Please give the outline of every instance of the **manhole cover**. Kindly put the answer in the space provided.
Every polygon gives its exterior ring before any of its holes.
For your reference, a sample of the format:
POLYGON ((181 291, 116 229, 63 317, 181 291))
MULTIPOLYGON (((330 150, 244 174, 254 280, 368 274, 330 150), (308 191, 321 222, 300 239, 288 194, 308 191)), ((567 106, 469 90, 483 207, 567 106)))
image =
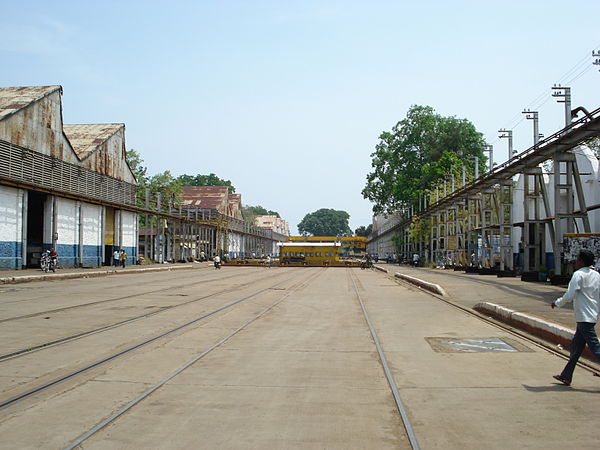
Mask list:
POLYGON ((430 337, 426 339, 436 352, 451 353, 459 352, 463 353, 506 352, 526 352, 531 350, 513 339, 492 337, 488 338, 448 338, 430 337))

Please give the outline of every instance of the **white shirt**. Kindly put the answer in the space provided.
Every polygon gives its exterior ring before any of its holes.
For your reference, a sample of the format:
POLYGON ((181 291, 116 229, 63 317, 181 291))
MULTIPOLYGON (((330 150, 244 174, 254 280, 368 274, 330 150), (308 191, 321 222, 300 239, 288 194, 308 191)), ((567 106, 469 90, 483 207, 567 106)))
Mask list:
POLYGON ((116 250, 113 254, 113 259, 118 260, 120 259, 120 253, 117 251, 116 250))
POLYGON ((600 274, 589 267, 583 267, 574 273, 568 286, 566 293, 560 298, 555 301, 555 305, 559 307, 570 301, 573 301, 573 306, 576 322, 583 322, 596 323, 600 310, 600 274))

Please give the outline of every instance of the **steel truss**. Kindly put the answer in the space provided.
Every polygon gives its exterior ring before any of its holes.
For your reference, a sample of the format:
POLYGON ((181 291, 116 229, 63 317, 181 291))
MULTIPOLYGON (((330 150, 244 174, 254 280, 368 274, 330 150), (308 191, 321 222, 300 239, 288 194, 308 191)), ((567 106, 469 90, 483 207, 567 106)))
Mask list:
POLYGON ((462 266, 468 265, 508 272, 514 271, 515 228, 522 227, 521 244, 523 251, 523 271, 533 271, 543 265, 544 259, 546 229, 551 239, 556 276, 562 273, 563 234, 576 232, 591 232, 588 210, 599 209, 600 205, 586 205, 581 177, 572 149, 591 138, 600 136, 600 107, 524 151, 470 184, 440 198, 436 198, 436 202, 422 210, 413 214, 411 209, 404 210, 392 225, 375 232, 368 244, 371 248, 382 240, 389 240, 394 233, 401 233, 405 238, 404 251, 419 251, 422 258, 428 259, 433 262, 462 266), (416 220, 431 220, 429 239, 412 242, 407 229, 416 220), (524 198, 522 204, 513 204, 514 178, 521 173, 524 181, 524 198), (551 177, 554 201, 551 205, 544 177, 551 177), (514 223, 514 208, 522 208, 524 219, 522 223, 514 223), (551 160, 554 172, 544 174, 540 164, 551 160), (577 199, 578 210, 574 208, 577 199))

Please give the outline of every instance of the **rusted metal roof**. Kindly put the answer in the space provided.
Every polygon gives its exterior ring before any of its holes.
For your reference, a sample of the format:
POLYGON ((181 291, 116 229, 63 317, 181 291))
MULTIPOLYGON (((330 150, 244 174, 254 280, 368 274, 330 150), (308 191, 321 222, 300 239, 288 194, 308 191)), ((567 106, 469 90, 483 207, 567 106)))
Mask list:
POLYGON ((62 87, 58 85, 53 86, 42 86, 20 87, 0 87, 0 121, 7 117, 24 108, 31 104, 36 102, 58 90, 62 92, 62 87))
POLYGON ((228 197, 228 201, 230 208, 238 209, 241 208, 241 194, 229 194, 228 197))
POLYGON ((86 124, 68 125, 64 124, 63 130, 78 157, 83 160, 97 149, 112 136, 125 126, 122 124, 86 124))
POLYGON ((187 208, 210 209, 215 209, 224 214, 227 214, 229 199, 227 186, 183 186, 182 207, 187 208))

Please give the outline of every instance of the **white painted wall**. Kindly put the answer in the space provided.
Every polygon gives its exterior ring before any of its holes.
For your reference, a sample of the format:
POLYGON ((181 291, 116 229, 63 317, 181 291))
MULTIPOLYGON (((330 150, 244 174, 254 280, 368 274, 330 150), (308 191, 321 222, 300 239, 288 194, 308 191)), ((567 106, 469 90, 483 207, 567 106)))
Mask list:
POLYGON ((23 191, 15 188, 0 186, 0 267, 10 269, 20 268, 22 264, 21 254, 23 218, 23 191))
POLYGON ((136 246, 137 236, 136 230, 137 228, 137 214, 132 212, 125 211, 121 211, 121 237, 122 235, 121 247, 125 247, 130 248, 136 246))
POLYGON ((103 207, 97 205, 82 203, 81 207, 82 211, 83 237, 83 244, 91 246, 102 246, 102 211, 103 207))
POLYGON ((56 228, 58 235, 57 245, 77 245, 79 242, 79 232, 78 228, 79 210, 77 202, 73 200, 61 198, 57 198, 57 224, 56 228))

